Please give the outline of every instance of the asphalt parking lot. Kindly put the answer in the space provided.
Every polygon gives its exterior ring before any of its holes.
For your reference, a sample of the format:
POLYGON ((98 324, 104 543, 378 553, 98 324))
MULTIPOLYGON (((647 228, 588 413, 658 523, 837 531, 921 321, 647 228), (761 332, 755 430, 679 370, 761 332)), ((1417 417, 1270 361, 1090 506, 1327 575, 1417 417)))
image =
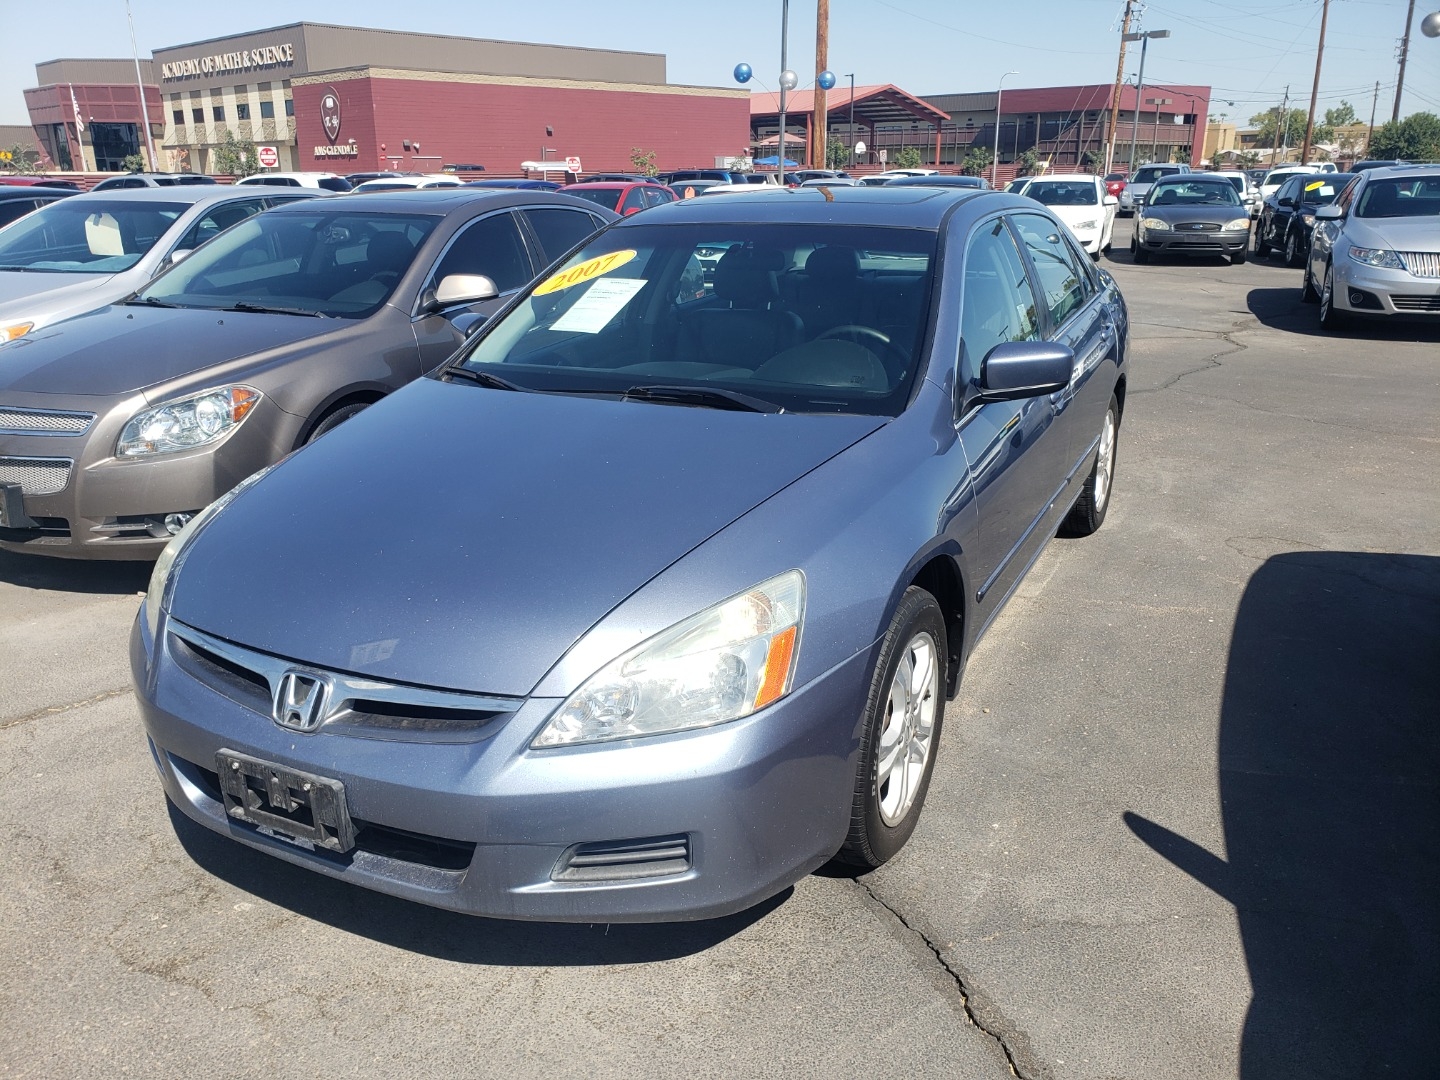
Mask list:
POLYGON ((1130 263, 1124 222, 1109 267, 1131 303, 1133 368, 1109 521, 1093 539, 1055 541, 978 649, 948 716, 927 808, 909 848, 868 878, 816 874, 761 908, 708 925, 607 927, 514 925, 459 917, 344 886, 240 848, 169 815, 134 714, 125 642, 149 568, 0 558, 0 1077, 482 1075, 487 1076, 889 1076, 1109 1078, 1436 1076, 1440 1004, 1440 327, 1387 326, 1325 337, 1299 296, 1299 271, 1267 263, 1130 263))

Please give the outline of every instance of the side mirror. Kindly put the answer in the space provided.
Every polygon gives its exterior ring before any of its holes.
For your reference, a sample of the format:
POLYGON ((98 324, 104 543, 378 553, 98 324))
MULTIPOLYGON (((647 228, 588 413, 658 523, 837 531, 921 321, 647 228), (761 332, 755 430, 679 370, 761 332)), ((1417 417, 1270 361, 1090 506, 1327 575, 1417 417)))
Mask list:
POLYGON ((441 280, 428 307, 432 310, 438 310, 459 304, 471 303, 494 299, 499 296, 499 291, 492 279, 485 275, 451 274, 441 280))
POLYGON ((1282 197, 1277 200, 1277 206, 1293 208, 1296 204, 1295 200, 1290 197, 1282 197))
POLYGON ((1074 363, 1074 351, 1063 344, 1039 341, 1003 342, 992 348, 982 361, 980 372, 980 400, 988 402, 1014 400, 1051 394, 1064 389, 1071 380, 1074 363))
POLYGON ((192 254, 193 249, 177 249, 170 254, 169 261, 172 266, 179 263, 192 254))
POLYGON ((1333 204, 1325 204, 1316 208, 1315 217, 1318 220, 1338 220, 1344 217, 1344 212, 1340 207, 1333 204))
POLYGON ((622 216, 629 216, 639 212, 643 207, 631 206, 622 211, 622 216))
POLYGON ((1116 196, 1107 194, 1102 200, 1102 204, 1106 206, 1113 206, 1118 205, 1119 200, 1116 196))
POLYGON ((471 336, 483 326, 487 320, 487 316, 479 313, 466 311, 459 314, 450 320, 453 327, 464 338, 471 336))

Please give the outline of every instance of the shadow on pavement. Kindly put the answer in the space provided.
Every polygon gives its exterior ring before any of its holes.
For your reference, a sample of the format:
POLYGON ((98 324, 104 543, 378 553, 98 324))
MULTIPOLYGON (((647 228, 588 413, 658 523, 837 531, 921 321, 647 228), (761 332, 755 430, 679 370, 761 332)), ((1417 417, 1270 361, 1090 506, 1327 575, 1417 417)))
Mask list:
POLYGON ((658 924, 582 924, 518 922, 480 918, 423 906, 319 875, 268 856, 213 833, 184 816, 167 801, 166 805, 175 833, 186 853, 204 870, 253 895, 302 916, 387 945, 457 963, 516 967, 621 965, 671 960, 702 952, 739 933, 777 908, 793 893, 792 887, 750 909, 727 917, 699 922, 658 924))
POLYGON ((1440 339, 1435 328, 1440 320, 1424 317, 1359 320, 1338 331, 1323 331, 1319 325, 1318 305, 1303 303, 1300 298, 1301 273, 1296 270, 1294 288, 1256 288, 1247 293, 1247 307, 1260 323, 1272 329, 1309 336, 1358 341, 1425 342, 1440 339))
POLYGON ((119 595, 143 592, 147 589, 153 562, 117 562, 52 558, 43 556, 0 552, 0 582, 38 590, 119 595))
POLYGON ((1273 556, 1250 578, 1232 636, 1220 725, 1218 770, 1227 860, 1137 814, 1125 814, 1126 825, 1154 851, 1235 905, 1254 992, 1242 1039, 1240 1076, 1245 1079, 1435 1075, 1440 1044, 1440 558, 1351 552, 1303 552, 1273 556))

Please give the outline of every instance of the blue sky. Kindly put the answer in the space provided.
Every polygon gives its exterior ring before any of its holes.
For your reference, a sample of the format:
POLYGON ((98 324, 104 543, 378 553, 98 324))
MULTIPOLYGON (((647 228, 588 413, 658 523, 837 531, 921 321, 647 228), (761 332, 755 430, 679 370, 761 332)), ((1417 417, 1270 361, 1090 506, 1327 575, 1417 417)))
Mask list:
MULTIPOLYGON (((742 59, 772 89, 778 72, 781 0, 711 0, 641 4, 631 0, 544 0, 538 3, 503 3, 493 0, 425 0, 407 5, 369 0, 322 4, 298 0, 249 0, 233 5, 190 0, 132 0, 141 56, 156 48, 307 19, 381 28, 658 52, 668 55, 671 82, 733 86, 730 71, 742 59)), ((1001 73, 1016 70, 1007 87, 1106 82, 1114 78, 1121 0, 1020 0, 1010 3, 967 3, 960 0, 831 0, 830 68, 842 76, 854 71, 858 83, 892 82, 916 94, 981 90, 994 86, 1001 73)), ((1169 0, 1145 5, 1143 28, 1171 30, 1172 38, 1154 43, 1147 60, 1146 83, 1182 82, 1215 86, 1216 110, 1241 121, 1278 102, 1287 82, 1299 107, 1308 105, 1320 16, 1320 0, 1282 0, 1277 4, 1231 0, 1169 0)), ((0 72, 0 123, 27 123, 21 90, 34 84, 34 63, 65 56, 129 56, 124 0, 70 0, 59 6, 0 0, 0 34, 6 62, 0 72)), ((1403 28, 1407 0, 1332 0, 1320 101, 1320 111, 1346 98, 1368 120, 1374 82, 1381 82, 1379 119, 1388 119, 1396 74, 1395 47, 1403 28)), ((1440 0, 1418 0, 1403 112, 1440 110, 1440 39, 1423 38, 1417 29, 1420 17, 1440 0)), ((789 61, 805 85, 813 76, 815 0, 791 0, 789 61)), ((1126 69, 1133 74, 1139 56, 1133 52, 1126 69)))

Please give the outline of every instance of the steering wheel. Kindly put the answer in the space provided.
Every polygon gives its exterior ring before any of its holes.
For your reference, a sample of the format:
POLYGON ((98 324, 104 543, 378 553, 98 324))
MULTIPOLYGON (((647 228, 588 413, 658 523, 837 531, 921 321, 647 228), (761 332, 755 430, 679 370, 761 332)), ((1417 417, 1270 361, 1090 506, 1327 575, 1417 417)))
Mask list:
MULTIPOLYGON (((816 340, 838 339, 855 341, 856 345, 863 343, 856 338, 864 339, 878 343, 882 352, 896 363, 895 367, 891 374, 903 373, 911 359, 895 344, 889 336, 872 327, 858 324, 844 324, 833 327, 819 335, 816 340)), ((892 366, 885 363, 887 370, 892 366)))

